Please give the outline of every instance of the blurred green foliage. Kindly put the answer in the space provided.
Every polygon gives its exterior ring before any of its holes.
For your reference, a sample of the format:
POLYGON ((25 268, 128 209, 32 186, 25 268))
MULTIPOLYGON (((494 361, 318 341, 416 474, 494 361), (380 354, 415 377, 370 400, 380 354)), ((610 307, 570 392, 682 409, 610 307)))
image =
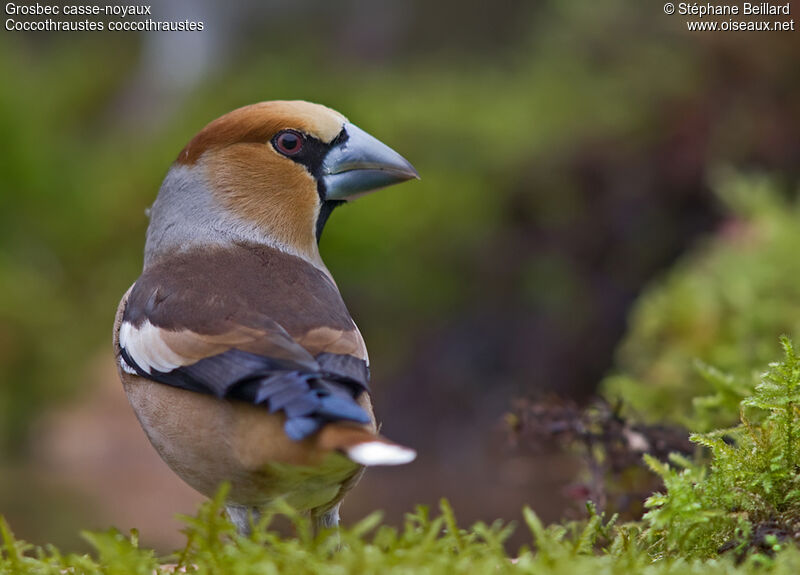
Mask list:
MULTIPOLYGON (((43 407, 85 388, 99 350, 107 351, 112 317, 119 297, 138 275, 146 225, 145 209, 153 200, 169 164, 190 137, 208 121, 236 107, 261 100, 297 97, 328 104, 405 154, 423 174, 422 182, 385 191, 336 212, 321 243, 323 254, 349 300, 372 349, 388 368, 406 354, 414 333, 477 297, 462 277, 470 256, 504 225, 500 208, 532 157, 608 129, 625 133, 654 111, 648 103, 656 92, 664 99, 679 94, 693 70, 676 54, 659 50, 656 42, 622 62, 598 67, 591 43, 574 43, 571 36, 584 30, 591 41, 597 24, 584 10, 553 8, 554 26, 526 38, 501 65, 474 54, 455 62, 446 51, 400 62, 388 73, 376 67, 356 67, 319 61, 315 44, 291 57, 259 51, 198 88, 175 112, 164 117, 128 119, 119 101, 136 61, 136 44, 91 34, 41 45, 8 36, 0 40, 0 74, 15 79, 0 86, 0 303, 0 453, 24 450, 26 428, 43 407), (566 38, 554 24, 574 20, 566 38), (647 61, 658 57, 662 70, 654 70, 647 61)), ((543 265, 532 253, 519 264, 537 275, 543 265)))
POLYGON ((124 277, 135 260, 120 249, 121 230, 131 231, 132 213, 143 214, 131 200, 131 191, 151 181, 143 178, 141 166, 129 162, 130 143, 123 139, 110 148, 109 141, 90 126, 96 107, 121 81, 122 71, 114 75, 113 54, 92 51, 93 64, 110 70, 109 74, 92 74, 84 66, 87 45, 77 41, 43 62, 31 54, 18 54, 5 45, 0 50, 0 72, 15 81, 3 83, 0 89, 0 228, 0 379, 0 453, 12 447, 23 448, 22 433, 43 404, 59 399, 80 386, 89 375, 87 363, 98 343, 107 337, 108 330, 97 330, 112 317, 103 307, 120 287, 116 278, 124 277), (33 71, 32 59, 39 64, 33 71))
POLYGON ((686 256, 664 276, 657 279, 638 301, 631 316, 629 329, 618 353, 618 372, 604 380, 603 389, 608 397, 621 400, 633 414, 651 421, 671 420, 700 432, 729 425, 738 420, 740 400, 754 388, 763 365, 777 358, 773 342, 783 333, 797 338, 800 333, 800 260, 800 205, 793 194, 785 193, 777 182, 764 176, 743 177, 723 172, 716 177, 716 188, 729 214, 721 233, 709 238, 686 256))

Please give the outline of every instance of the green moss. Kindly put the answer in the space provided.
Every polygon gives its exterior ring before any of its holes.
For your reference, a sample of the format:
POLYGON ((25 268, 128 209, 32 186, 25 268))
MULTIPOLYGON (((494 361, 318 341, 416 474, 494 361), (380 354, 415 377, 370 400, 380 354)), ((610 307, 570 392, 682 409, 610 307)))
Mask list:
POLYGON ((531 546, 525 546, 516 553, 508 554, 503 545, 513 528, 507 525, 478 523, 469 529, 458 528, 452 509, 443 502, 439 516, 431 517, 424 507, 408 515, 401 529, 381 525, 379 514, 373 514, 336 536, 330 532, 313 537, 308 520, 296 515, 292 516, 298 536, 284 539, 269 529, 270 517, 259 524, 250 537, 240 537, 221 514, 221 502, 220 498, 202 507, 198 515, 187 519, 187 544, 184 550, 169 557, 156 558, 151 550, 139 548, 137 532, 126 536, 114 530, 84 535, 95 549, 91 555, 62 554, 53 548, 36 548, 14 539, 5 522, 0 520, 3 551, 0 561, 0 574, 84 573, 89 574, 161 574, 184 568, 191 574, 276 574, 421 573, 425 574, 478 573, 534 573, 538 575, 582 573, 612 574, 731 573, 741 574, 766 572, 758 566, 767 563, 772 574, 795 573, 800 566, 800 552, 791 546, 780 550, 772 558, 759 561, 750 559, 737 566, 733 557, 705 561, 668 556, 654 558, 643 543, 640 527, 633 525, 616 526, 595 513, 588 521, 545 527, 531 509, 524 510, 525 523, 531 534, 531 546))
POLYGON ((667 492, 651 496, 646 504, 651 510, 644 516, 648 527, 647 538, 659 553, 709 557, 716 555, 720 548, 736 549, 738 553, 754 552, 763 553, 794 541, 800 531, 800 473, 800 361, 791 342, 783 337, 784 361, 770 365, 752 394, 741 401, 741 424, 735 427, 692 436, 692 440, 710 450, 713 458, 709 467, 674 456, 672 467, 647 457, 650 467, 663 478, 667 492), (777 538, 772 544, 767 536, 777 538))

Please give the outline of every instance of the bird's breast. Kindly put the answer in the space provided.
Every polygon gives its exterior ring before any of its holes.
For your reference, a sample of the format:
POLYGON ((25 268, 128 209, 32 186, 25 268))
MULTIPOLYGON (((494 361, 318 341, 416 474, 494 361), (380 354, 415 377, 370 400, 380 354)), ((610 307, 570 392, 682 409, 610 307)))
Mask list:
POLYGON ((263 506, 278 498, 283 498, 297 510, 306 510, 322 506, 334 500, 339 492, 340 486, 359 471, 359 466, 338 453, 320 448, 314 436, 298 443, 289 439, 283 431, 284 415, 272 414, 263 408, 159 384, 134 375, 123 374, 122 379, 127 396, 147 436, 161 457, 185 482, 204 495, 212 497, 223 482, 229 482, 231 487, 229 498, 232 503, 250 506, 263 506))

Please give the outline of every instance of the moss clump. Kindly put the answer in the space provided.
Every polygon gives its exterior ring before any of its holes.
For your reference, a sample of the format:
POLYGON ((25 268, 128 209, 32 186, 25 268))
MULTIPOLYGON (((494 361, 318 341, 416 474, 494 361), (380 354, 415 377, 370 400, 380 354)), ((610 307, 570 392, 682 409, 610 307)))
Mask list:
POLYGON ((646 504, 651 508, 644 518, 648 526, 646 537, 656 552, 690 556, 711 557, 721 551, 734 550, 739 557, 750 552, 771 554, 774 550, 790 542, 800 542, 800 360, 790 340, 784 337, 782 341, 785 356, 783 361, 771 364, 752 394, 741 401, 741 423, 736 427, 691 436, 693 441, 708 448, 713 456, 708 467, 677 456, 673 457, 674 468, 648 456, 648 464, 664 481, 667 492, 651 496, 646 504))
POLYGON ((284 539, 269 529, 269 517, 248 537, 239 536, 221 513, 222 496, 204 505, 196 517, 187 518, 187 546, 171 557, 156 558, 151 550, 139 548, 136 533, 126 536, 116 531, 84 534, 96 551, 91 555, 62 554, 52 547, 37 548, 14 539, 5 523, 0 519, 2 546, 0 574, 156 575, 180 572, 207 574, 409 574, 529 573, 539 575, 564 575, 587 572, 599 575, 726 574, 744 575, 768 572, 781 575, 796 574, 800 568, 800 551, 791 546, 780 550, 772 557, 757 561, 752 558, 737 564, 733 556, 706 560, 675 555, 652 557, 642 527, 634 524, 616 525, 591 509, 589 520, 545 527, 530 509, 523 510, 524 521, 532 535, 532 544, 509 556, 503 545, 513 529, 510 525, 478 523, 468 530, 459 528, 451 508, 443 502, 438 516, 432 517, 424 507, 409 515, 401 529, 380 525, 380 515, 374 514, 335 535, 329 532, 313 537, 309 521, 292 513, 298 537, 284 539))

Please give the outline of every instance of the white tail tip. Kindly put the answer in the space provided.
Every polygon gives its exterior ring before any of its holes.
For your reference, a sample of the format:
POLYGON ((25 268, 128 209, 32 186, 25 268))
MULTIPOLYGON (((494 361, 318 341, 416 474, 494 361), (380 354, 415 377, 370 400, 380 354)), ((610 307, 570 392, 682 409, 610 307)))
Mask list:
POLYGON ((415 450, 395 444, 387 443, 379 441, 371 441, 358 444, 346 450, 347 456, 353 461, 362 465, 368 466, 385 465, 400 465, 408 463, 414 460, 417 454, 415 450))

